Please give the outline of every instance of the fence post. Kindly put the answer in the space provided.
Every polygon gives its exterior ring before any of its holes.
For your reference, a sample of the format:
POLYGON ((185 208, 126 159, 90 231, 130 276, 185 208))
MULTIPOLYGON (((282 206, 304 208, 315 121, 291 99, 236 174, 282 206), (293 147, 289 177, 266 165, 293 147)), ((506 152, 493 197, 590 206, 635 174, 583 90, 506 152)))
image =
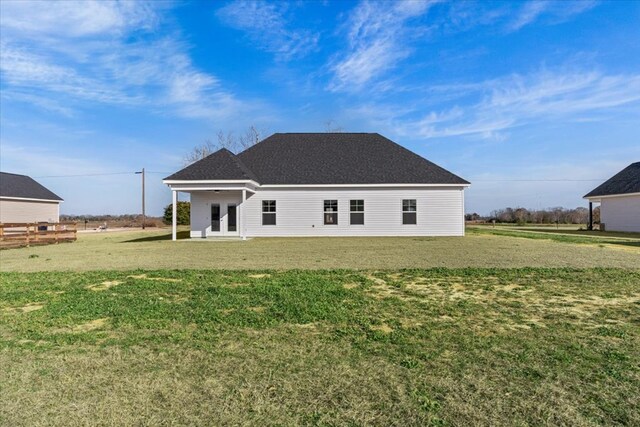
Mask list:
POLYGON ((26 226, 26 246, 29 247, 30 239, 29 237, 30 229, 31 224, 27 223, 26 226))

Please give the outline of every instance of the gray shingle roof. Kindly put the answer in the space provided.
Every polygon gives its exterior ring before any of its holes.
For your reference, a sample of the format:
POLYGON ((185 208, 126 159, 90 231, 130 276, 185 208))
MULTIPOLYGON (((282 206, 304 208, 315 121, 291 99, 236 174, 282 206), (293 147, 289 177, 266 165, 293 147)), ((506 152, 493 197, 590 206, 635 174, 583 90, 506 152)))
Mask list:
POLYGON ((0 197, 12 197, 25 198, 62 201, 63 199, 58 196, 37 182, 29 176, 10 173, 0 172, 0 197))
POLYGON ((640 193, 640 162, 635 162, 628 166, 617 174, 584 196, 585 198, 592 197, 611 195, 635 193, 640 193))
MULTIPOLYGON (((235 156, 246 169, 245 173, 253 175, 253 179, 261 184, 279 184, 283 185, 316 184, 469 184, 465 180, 388 139, 376 133, 277 133, 235 156)), ((218 152, 172 175, 166 179, 186 179, 190 180, 209 179, 239 179, 238 170, 231 168, 231 152, 223 159, 216 155, 218 152)))
POLYGON ((221 149, 204 158, 171 175, 164 179, 171 180, 251 180, 258 181, 254 175, 242 162, 239 158, 227 149, 221 149))

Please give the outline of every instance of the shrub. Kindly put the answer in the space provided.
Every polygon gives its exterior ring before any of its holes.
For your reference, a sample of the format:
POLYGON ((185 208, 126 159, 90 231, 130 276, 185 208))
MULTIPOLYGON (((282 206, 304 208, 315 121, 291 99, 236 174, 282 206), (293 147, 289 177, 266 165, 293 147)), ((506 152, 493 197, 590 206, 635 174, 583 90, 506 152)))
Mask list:
MULTIPOLYGON (((180 201, 177 204, 177 225, 190 225, 190 202, 180 201)), ((163 219, 166 224, 171 224, 172 222, 173 204, 169 204, 165 209, 163 219)))

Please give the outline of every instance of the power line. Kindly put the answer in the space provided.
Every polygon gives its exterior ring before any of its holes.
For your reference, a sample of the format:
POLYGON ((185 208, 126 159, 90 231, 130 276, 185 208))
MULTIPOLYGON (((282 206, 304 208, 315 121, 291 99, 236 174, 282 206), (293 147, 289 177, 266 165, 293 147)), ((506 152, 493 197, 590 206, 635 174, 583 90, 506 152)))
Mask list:
POLYGON ((525 179, 504 179, 488 180, 484 180, 476 179, 478 180, 471 179, 472 183, 475 182, 598 182, 606 180, 604 179, 533 179, 529 180, 525 179))
MULTIPOLYGON (((130 172, 125 172, 103 173, 81 174, 62 175, 44 176, 37 176, 33 178, 56 178, 79 177, 85 177, 102 176, 123 175, 136 174, 135 170, 130 172)), ((151 173, 152 174, 170 174, 170 172, 146 171, 147 174, 151 173)))
POLYGON ((34 178, 55 178, 76 177, 81 177, 100 176, 117 175, 134 174, 133 170, 132 172, 126 172, 108 173, 104 173, 82 174, 65 175, 45 176, 38 176, 34 178))

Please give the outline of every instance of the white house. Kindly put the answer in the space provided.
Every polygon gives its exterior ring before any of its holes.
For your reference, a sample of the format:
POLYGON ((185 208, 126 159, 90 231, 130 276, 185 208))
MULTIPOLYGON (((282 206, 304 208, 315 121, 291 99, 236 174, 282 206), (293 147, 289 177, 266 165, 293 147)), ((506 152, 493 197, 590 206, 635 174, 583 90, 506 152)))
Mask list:
POLYGON ((59 222, 59 205, 64 200, 28 176, 2 172, 0 172, 0 223, 16 223, 59 222))
POLYGON ((636 232, 640 232, 640 161, 630 165, 596 188, 583 197, 588 199, 591 207, 593 202, 600 203, 600 214, 601 228, 611 231, 636 232))
POLYGON ((162 180, 172 189, 174 210, 173 239, 176 239, 176 204, 178 191, 189 193, 191 202, 191 237, 236 236, 241 238, 269 236, 464 236, 464 191, 471 183, 376 133, 277 133, 236 155, 224 148, 162 180))

